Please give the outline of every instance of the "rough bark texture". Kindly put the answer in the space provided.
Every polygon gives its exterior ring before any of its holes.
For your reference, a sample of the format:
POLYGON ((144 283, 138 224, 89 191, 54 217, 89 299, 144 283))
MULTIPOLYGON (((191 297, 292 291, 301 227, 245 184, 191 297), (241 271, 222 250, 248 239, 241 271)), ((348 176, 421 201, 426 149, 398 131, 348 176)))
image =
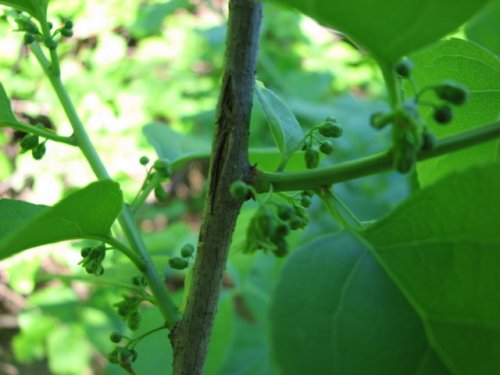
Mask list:
POLYGON ((226 46, 225 65, 216 117, 216 129, 213 144, 208 183, 209 187, 207 194, 190 292, 182 321, 176 324, 170 335, 173 347, 174 358, 173 375, 195 375, 202 374, 213 322, 216 312, 223 274, 235 224, 242 202, 234 199, 230 196, 229 187, 233 181, 250 179, 251 168, 248 162, 248 138, 260 24, 262 13, 262 4, 252 0, 231 0, 229 4, 229 16, 226 46))

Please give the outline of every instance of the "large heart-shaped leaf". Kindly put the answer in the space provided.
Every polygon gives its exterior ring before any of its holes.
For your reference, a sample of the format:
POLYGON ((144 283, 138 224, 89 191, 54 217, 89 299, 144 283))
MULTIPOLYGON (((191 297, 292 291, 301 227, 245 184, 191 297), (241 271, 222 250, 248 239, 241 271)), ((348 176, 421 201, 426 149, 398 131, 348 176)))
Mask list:
POLYGON ((299 123, 287 105, 272 91, 266 88, 258 81, 255 86, 257 97, 262 107, 272 135, 281 154, 281 160, 278 169, 282 169, 295 151, 299 148, 304 137, 304 135, 299 123))
POLYGON ((111 226, 121 211, 123 203, 121 191, 117 183, 110 181, 99 181, 91 184, 65 198, 52 207, 40 205, 14 200, 0 200, 0 260, 15 254, 23 250, 42 245, 66 240, 86 238, 93 239, 106 239, 109 235, 111 226))
POLYGON ((378 375, 423 374, 449 374, 426 338, 424 326, 413 309, 368 251, 370 247, 346 232, 321 238, 302 248, 292 255, 283 269, 281 278, 277 286, 271 312, 273 349, 282 374, 292 375, 313 374, 330 374, 341 375, 364 374, 378 375))
POLYGON ((454 374, 486 375, 500 373, 500 273, 498 269, 500 262, 500 164, 489 164, 445 177, 435 184, 417 193, 387 217, 366 231, 365 236, 374 248, 378 259, 423 320, 432 345, 454 374))
POLYGON ((490 164, 447 176, 437 183, 417 193, 392 213, 363 233, 363 238, 346 233, 321 238, 299 250, 290 257, 282 272, 276 291, 271 313, 273 346, 276 358, 283 374, 373 374, 396 375, 409 373, 432 375, 438 374, 487 375, 500 373, 500 271, 500 232, 497 227, 500 220, 500 164, 490 164))
POLYGON ((419 49, 437 40, 456 29, 490 0, 381 0, 377 1, 367 0, 273 0, 296 8, 319 22, 343 32, 375 56, 378 60, 386 65, 393 63, 401 57, 419 49))
MULTIPOLYGON (((416 84, 421 88, 448 80, 457 81, 467 86, 471 93, 469 100, 462 106, 453 108, 454 118, 448 126, 440 126, 432 121, 430 128, 439 138, 453 135, 483 125, 491 123, 497 120, 500 114, 500 61, 491 53, 475 44, 459 39, 452 39, 437 44, 411 57, 416 67, 412 75, 416 84)), ((418 164, 419 181, 423 185, 427 185, 444 175, 453 171, 478 163, 498 160, 500 156, 500 141, 497 139, 485 144, 429 160, 418 164)))

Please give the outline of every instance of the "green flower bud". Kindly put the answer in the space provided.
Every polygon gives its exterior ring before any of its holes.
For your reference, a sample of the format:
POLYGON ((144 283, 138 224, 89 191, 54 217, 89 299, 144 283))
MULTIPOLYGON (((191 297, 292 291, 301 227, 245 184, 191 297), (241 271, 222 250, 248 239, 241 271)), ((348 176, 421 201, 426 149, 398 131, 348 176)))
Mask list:
POLYGON ((303 190, 301 194, 302 196, 306 196, 313 197, 314 196, 314 192, 310 190, 305 190, 304 191, 303 190))
POLYGON ((61 31, 60 32, 63 37, 67 37, 68 38, 73 36, 73 31, 71 29, 63 28, 59 30, 61 31))
POLYGON ((274 255, 275 255, 278 257, 283 257, 287 255, 289 251, 288 248, 288 244, 284 238, 283 238, 275 243, 275 247, 273 250, 274 255))
POLYGON ((89 247, 85 247, 84 249, 83 247, 80 253, 82 258, 85 258, 90 255, 91 251, 91 248, 89 247))
POLYGON ((116 332, 112 332, 110 336, 110 341, 114 343, 120 343, 123 337, 120 333, 116 332))
POLYGON ((167 201, 168 195, 166 191, 165 191, 161 185, 155 187, 154 192, 155 198, 160 202, 164 202, 166 199, 167 201))
POLYGON ((32 155, 35 160, 41 160, 45 154, 46 152, 46 148, 45 143, 40 143, 42 144, 38 144, 35 148, 32 149, 32 155))
POLYGON ((67 29, 72 29, 73 27, 73 22, 70 20, 68 19, 64 21, 64 28, 67 29))
POLYGON ((28 32, 24 34, 24 43, 28 45, 34 42, 35 40, 35 39, 34 35, 28 32))
POLYGON ((319 163, 319 158, 320 156, 318 151, 314 149, 310 148, 309 148, 305 151, 304 156, 305 161, 307 169, 313 169, 317 167, 319 163))
POLYGON ((278 224, 275 228, 273 236, 273 239, 277 239, 285 237, 290 231, 290 230, 289 226, 285 223, 278 224))
POLYGON ((310 207, 312 202, 310 197, 308 196, 302 196, 301 201, 301 205, 306 208, 310 207))
POLYGON ((140 275, 142 276, 136 276, 132 277, 132 284, 136 286, 142 287, 147 285, 147 282, 144 276, 140 275))
POLYGON ((287 205, 283 204, 285 205, 280 205, 278 208, 278 217, 283 220, 286 221, 290 220, 293 216, 294 215, 294 211, 292 207, 289 205, 287 205))
POLYGON ((181 256, 184 258, 188 258, 192 256, 194 252, 195 249, 193 245, 191 244, 185 244, 181 249, 181 256))
POLYGON ((412 168, 416 161, 416 152, 415 147, 411 139, 409 134, 405 134, 402 138, 397 146, 398 148, 394 158, 394 165, 396 170, 400 173, 404 174, 410 172, 412 168))
POLYGON ((343 134, 343 129, 339 126, 337 124, 336 120, 331 118, 327 118, 323 124, 318 128, 318 132, 322 135, 326 137, 338 138, 339 137, 343 134))
POLYGON ((154 162, 153 167, 162 177, 166 178, 170 177, 172 172, 171 171, 170 163, 166 160, 162 159, 159 159, 154 162))
POLYGON ((133 363, 136 359, 137 357, 137 353, 134 349, 122 348, 122 349, 119 353, 118 357, 120 365, 129 365, 133 363))
POLYGON ((53 39, 49 37, 48 37, 43 40, 44 45, 50 50, 55 50, 57 47, 57 42, 53 39))
POLYGON ((322 141, 319 147, 319 150, 323 153, 327 155, 330 155, 333 151, 333 147, 332 142, 328 140, 323 140, 325 141, 322 141))
POLYGON ((117 347, 110 353, 109 353, 107 357, 110 363, 117 364, 119 363, 119 353, 120 353, 122 349, 121 347, 117 347))
POLYGON ((464 104, 467 100, 469 95, 469 91, 467 87, 458 83, 451 81, 447 81, 442 84, 435 87, 434 89, 436 94, 439 98, 455 105, 460 105, 464 104))
POLYGON ((233 182, 230 187, 230 192, 231 196, 235 199, 246 199, 249 193, 249 189, 248 185, 244 182, 240 180, 233 182))
POLYGON ((189 263, 188 262, 186 259, 179 257, 174 257, 169 259, 169 264, 171 268, 181 270, 187 268, 189 263))
POLYGON ((435 109, 433 116, 435 121, 440 124, 447 124, 451 121, 453 117, 453 113, 451 107, 446 105, 444 105, 435 109))
POLYGON ((403 78, 408 78, 411 74, 412 69, 413 71, 413 63, 409 60, 405 58, 398 62, 396 66, 395 65, 395 70, 398 75, 403 78))
POLYGON ((149 162, 150 161, 148 157, 147 156, 143 156, 139 159, 139 163, 142 165, 147 165, 149 162))
POLYGON ((299 229, 303 227, 304 223, 302 219, 298 217, 293 217, 289 222, 290 229, 295 230, 299 229))
POLYGON ((131 314, 130 315, 128 319, 128 327, 132 330, 137 330, 139 327, 141 318, 139 313, 136 311, 131 314))
POLYGON ((39 142, 39 137, 35 135, 27 135, 21 140, 20 145, 21 149, 25 151, 34 149, 34 148, 38 146, 39 142))

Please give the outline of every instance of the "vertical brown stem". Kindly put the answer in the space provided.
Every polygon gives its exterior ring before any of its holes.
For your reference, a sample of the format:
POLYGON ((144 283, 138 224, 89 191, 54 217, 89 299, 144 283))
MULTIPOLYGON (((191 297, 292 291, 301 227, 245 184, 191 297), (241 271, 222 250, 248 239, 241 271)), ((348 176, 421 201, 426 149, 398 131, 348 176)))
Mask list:
POLYGON ((170 336, 174 353, 173 375, 195 375, 202 374, 221 287, 221 283, 235 224, 242 202, 232 198, 229 193, 229 185, 237 180, 250 178, 250 166, 248 162, 248 138, 260 24, 262 13, 262 3, 252 0, 230 0, 229 7, 228 33, 226 43, 225 65, 216 117, 216 128, 213 144, 209 176, 209 189, 206 199, 191 287, 184 316, 172 331, 170 336))

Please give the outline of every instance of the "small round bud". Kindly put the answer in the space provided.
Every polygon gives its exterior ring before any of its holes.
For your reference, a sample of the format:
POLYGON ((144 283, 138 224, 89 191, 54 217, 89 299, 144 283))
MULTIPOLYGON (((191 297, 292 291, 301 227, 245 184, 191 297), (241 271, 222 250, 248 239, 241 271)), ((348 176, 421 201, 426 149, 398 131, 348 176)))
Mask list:
POLYGON ((120 333, 116 332, 112 332, 110 336, 110 341, 114 343, 120 343, 123 337, 120 333))
POLYGON ((82 258, 85 258, 90 255, 91 251, 91 248, 89 247, 84 247, 86 248, 82 248, 80 253, 82 258))
POLYGON ((458 83, 452 81, 448 81, 434 88, 436 95, 441 99, 458 106, 464 104, 468 98, 469 94, 469 91, 467 87, 458 83))
POLYGON ((301 205, 306 208, 310 207, 312 202, 310 197, 308 196, 302 196, 301 201, 301 205))
POLYGON ((68 19, 64 21, 64 25, 63 23, 65 29, 72 29, 73 27, 73 22, 70 20, 68 19))
POLYGON ((148 283, 147 282, 144 276, 136 276, 132 277, 132 284, 139 287, 144 286, 148 283))
POLYGON ((162 177, 166 178, 170 177, 171 173, 171 169, 170 164, 167 160, 161 159, 159 159, 154 162, 153 167, 162 177))
POLYGON ((330 155, 333 151, 333 146, 331 142, 332 141, 326 140, 324 141, 322 141, 319 147, 319 150, 323 153, 327 155, 330 155))
POLYGON ((185 258, 188 258, 192 256, 194 252, 195 249, 193 245, 191 244, 185 244, 181 249, 181 256, 185 258))
POLYGON ((288 249, 288 245, 285 239, 283 237, 281 240, 277 241, 278 242, 274 244, 277 246, 273 249, 273 254, 278 257, 283 257, 287 255, 289 250, 288 249))
POLYGON ((290 220, 293 216, 294 215, 294 211, 292 207, 289 205, 280 205, 278 208, 278 217, 283 220, 286 221, 290 220))
POLYGON ((24 43, 28 45, 34 42, 35 40, 35 38, 33 34, 29 33, 25 33, 24 38, 24 43))
POLYGON ((71 29, 63 28, 59 30, 61 31, 60 32, 63 37, 68 37, 68 38, 73 36, 73 31, 71 29))
POLYGON ((188 262, 186 259, 179 257, 174 257, 169 259, 169 264, 171 268, 181 270, 187 268, 189 263, 188 262))
POLYGON ((53 39, 49 37, 48 37, 43 40, 44 45, 50 50, 55 50, 57 47, 57 42, 53 39))
POLYGON ((314 192, 310 190, 305 190, 304 191, 303 190, 301 194, 302 196, 306 196, 313 197, 314 196, 314 192))
POLYGON ((440 124, 447 124, 451 121, 453 117, 453 113, 451 107, 446 105, 444 105, 435 109, 433 116, 435 121, 440 124))
POLYGON ((128 319, 128 327, 132 330, 137 330, 139 327, 141 318, 139 313, 137 312, 135 312, 131 314, 128 319))
POLYGON ((412 69, 413 71, 413 63, 409 60, 405 58, 398 62, 395 67, 395 70, 398 75, 403 78, 408 78, 411 74, 412 69))
POLYGON ((154 188, 154 195, 156 199, 160 202, 163 202, 167 200, 168 196, 167 192, 165 191, 161 185, 158 186, 154 188))
POLYGON ((46 148, 45 143, 41 143, 34 148, 32 150, 32 155, 35 160, 41 160, 45 154, 46 152, 46 148))
POLYGON ((147 165, 149 162, 150 161, 148 157, 147 156, 143 156, 139 159, 139 163, 142 165, 147 165))
POLYGON ((302 219, 297 217, 293 217, 289 222, 289 225, 290 229, 295 230, 296 230, 302 227, 303 225, 304 224, 302 219))
POLYGON ((49 29, 51 30, 53 27, 53 23, 52 22, 48 22, 47 24, 49 29))
POLYGON ((336 120, 335 120, 331 118, 327 118, 323 124, 318 128, 318 132, 322 135, 326 137, 337 138, 343 135, 343 129, 339 126, 337 124, 336 120))
POLYGON ((283 223, 282 223, 278 225, 277 225, 274 232, 274 237, 278 238, 282 238, 288 234, 290 230, 289 226, 287 224, 283 223))
POLYGON ((231 196, 235 199, 244 199, 248 196, 249 190, 249 189, 248 185, 244 182, 240 180, 233 182, 230 187, 230 192, 231 196))
POLYGON ((34 149, 34 148, 38 146, 39 142, 39 137, 35 135, 27 135, 21 140, 20 145, 21 149, 25 151, 34 149))
POLYGON ((314 149, 310 148, 309 148, 305 151, 304 156, 305 161, 307 169, 312 169, 317 167, 319 164, 319 158, 320 156, 318 151, 314 149))

